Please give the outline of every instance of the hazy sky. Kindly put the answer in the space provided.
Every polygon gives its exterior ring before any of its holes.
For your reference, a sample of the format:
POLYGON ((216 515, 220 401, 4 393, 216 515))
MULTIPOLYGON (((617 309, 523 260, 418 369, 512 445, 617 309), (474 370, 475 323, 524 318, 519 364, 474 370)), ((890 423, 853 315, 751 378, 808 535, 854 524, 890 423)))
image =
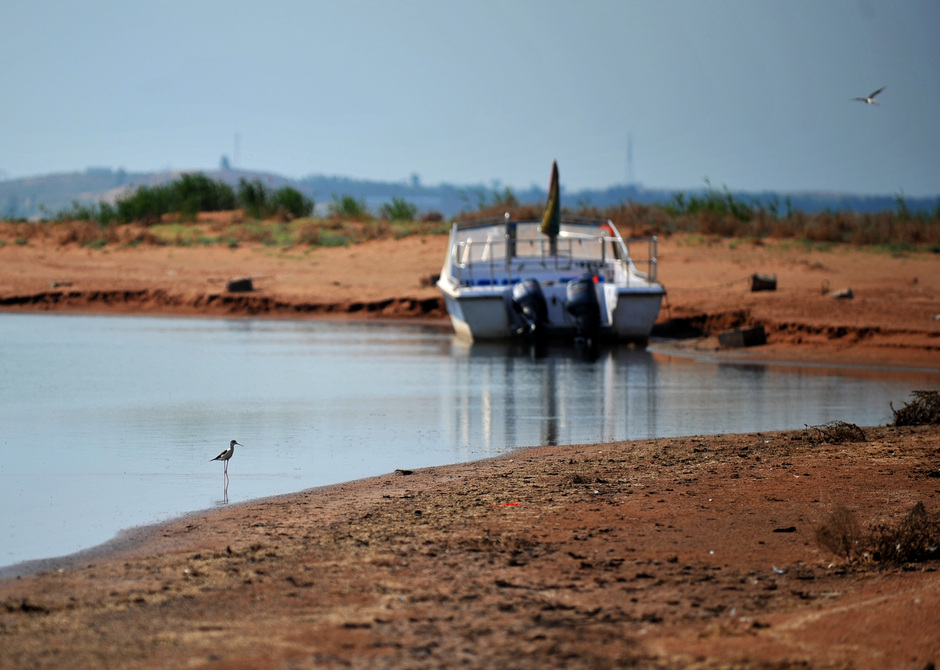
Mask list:
POLYGON ((600 188, 628 182, 632 144, 632 180, 649 187, 699 188, 706 179, 734 190, 821 191, 928 196, 940 194, 940 4, 934 0, 685 1, 423 0, 252 1, 230 0, 3 0, 0 4, 0 179, 101 167, 137 171, 217 168, 224 154, 238 166, 296 177, 318 174, 396 181, 418 174, 423 182, 547 187, 553 158, 565 189, 600 188), (886 85, 878 107, 850 100, 886 85))

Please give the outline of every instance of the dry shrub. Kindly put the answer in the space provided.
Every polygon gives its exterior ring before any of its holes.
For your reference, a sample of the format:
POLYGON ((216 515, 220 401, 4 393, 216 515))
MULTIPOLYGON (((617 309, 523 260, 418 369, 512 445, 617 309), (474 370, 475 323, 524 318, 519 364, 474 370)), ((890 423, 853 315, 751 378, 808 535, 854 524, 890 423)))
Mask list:
POLYGON ((808 427, 818 432, 819 440, 832 444, 839 444, 847 442, 862 442, 866 441, 865 435, 861 428, 854 424, 841 421, 833 421, 822 425, 808 427))
POLYGON ((777 220, 768 236, 778 239, 800 239, 806 236, 805 232, 808 225, 809 218, 803 211, 796 211, 790 216, 782 218, 777 220))
POLYGON ((42 224, 26 222, 3 222, 0 226, 0 239, 11 240, 35 241, 44 240, 47 236, 47 226, 42 224))
POLYGON ((907 563, 940 558, 940 522, 931 519, 923 503, 919 501, 896 526, 884 523, 872 524, 867 533, 863 532, 854 512, 842 506, 836 507, 827 519, 815 531, 815 537, 818 545, 834 554, 847 560, 863 558, 882 563, 907 563))
POLYGON ((854 513, 843 506, 838 506, 832 512, 825 522, 816 529, 815 533, 816 543, 836 555, 848 560, 852 558, 862 540, 861 528, 854 513))
POLYGON ((696 217, 689 217, 693 220, 686 228, 704 235, 714 235, 729 238, 742 237, 749 234, 750 227, 748 223, 730 214, 706 211, 698 214, 696 223, 696 217))
POLYGON ((298 245, 321 246, 328 247, 345 246, 356 241, 361 241, 366 238, 360 236, 366 225, 361 222, 350 222, 339 219, 304 219, 294 225, 294 234, 293 243, 298 245))
POLYGON ((869 539, 869 554, 874 561, 902 563, 920 561, 940 556, 937 549, 940 542, 940 528, 937 523, 931 521, 922 502, 918 502, 895 528, 885 524, 879 524, 872 527, 869 539))
POLYGON ((807 239, 816 242, 843 243, 847 241, 857 225, 858 216, 851 212, 821 212, 810 217, 804 229, 804 234, 807 239))
POLYGON ((263 224, 255 222, 244 223, 227 229, 227 233, 230 238, 239 242, 248 243, 257 243, 264 244, 270 239, 270 231, 263 224))
POLYGON ((930 424, 940 424, 940 392, 920 390, 911 392, 915 399, 897 411, 890 404, 894 417, 894 426, 906 426, 930 424))
POLYGON ((56 243, 60 245, 77 244, 84 246, 91 245, 100 245, 117 242, 119 238, 117 227, 113 225, 102 226, 93 221, 74 220, 55 224, 52 230, 56 243))
MULTIPOLYGON (((668 234, 676 231, 676 226, 671 216, 660 207, 630 201, 606 208, 602 210, 593 206, 583 206, 577 209, 573 213, 578 216, 606 218, 611 220, 624 238, 668 234)), ((540 218, 542 214, 538 214, 535 218, 540 218)))
POLYGON ((162 240, 148 228, 137 225, 120 226, 117 230, 118 243, 122 245, 150 245, 161 246, 166 243, 162 240))
POLYGON ((310 220, 306 220, 295 226, 295 239, 297 244, 315 246, 319 244, 321 226, 316 221, 310 220))
POLYGON ((392 223, 387 220, 379 220, 362 223, 358 226, 351 229, 350 232, 357 238, 368 240, 372 240, 385 239, 393 236, 393 228, 392 223))
POLYGON ((230 225, 244 223, 245 214, 243 209, 236 209, 234 210, 211 211, 199 212, 196 215, 196 221, 200 223, 207 223, 224 227, 230 225))

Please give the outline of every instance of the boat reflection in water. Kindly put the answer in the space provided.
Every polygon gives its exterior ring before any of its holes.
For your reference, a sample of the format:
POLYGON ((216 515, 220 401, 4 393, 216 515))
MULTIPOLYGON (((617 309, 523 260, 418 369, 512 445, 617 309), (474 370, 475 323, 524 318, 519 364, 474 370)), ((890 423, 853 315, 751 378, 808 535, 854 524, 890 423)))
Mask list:
POLYGON ((650 351, 627 346, 602 349, 585 356, 583 352, 569 346, 537 350, 522 343, 477 343, 469 345, 456 338, 451 345, 453 381, 452 407, 443 410, 453 418, 456 443, 484 447, 488 453, 497 453, 509 447, 586 443, 616 440, 635 433, 629 426, 646 426, 639 432, 644 436, 652 435, 657 423, 655 416, 658 365, 650 351))
POLYGON ((884 425, 892 420, 890 404, 926 382, 924 373, 791 365, 708 363, 627 346, 600 349, 589 356, 565 346, 537 352, 523 344, 479 343, 468 345, 455 338, 450 346, 450 396, 443 401, 443 429, 457 445, 471 445, 492 455, 523 446, 596 443, 669 437, 800 429, 840 419, 861 426, 884 425))

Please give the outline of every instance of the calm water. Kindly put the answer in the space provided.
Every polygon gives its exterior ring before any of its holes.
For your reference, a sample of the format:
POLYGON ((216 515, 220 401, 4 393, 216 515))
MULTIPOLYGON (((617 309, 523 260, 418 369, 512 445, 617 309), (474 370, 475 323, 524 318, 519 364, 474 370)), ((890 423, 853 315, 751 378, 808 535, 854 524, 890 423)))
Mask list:
POLYGON ((226 503, 240 501, 411 468, 479 459, 524 446, 797 428, 841 419, 865 426, 888 423, 891 401, 897 407, 910 399, 910 390, 938 387, 940 375, 701 363, 626 349, 609 350, 590 363, 562 350, 539 360, 505 346, 461 346, 450 334, 426 327, 308 321, 220 320, 6 314, 0 322, 0 565, 70 553, 108 540, 119 530, 226 503), (234 438, 245 445, 231 461, 228 491, 223 491, 222 464, 208 462, 234 438))

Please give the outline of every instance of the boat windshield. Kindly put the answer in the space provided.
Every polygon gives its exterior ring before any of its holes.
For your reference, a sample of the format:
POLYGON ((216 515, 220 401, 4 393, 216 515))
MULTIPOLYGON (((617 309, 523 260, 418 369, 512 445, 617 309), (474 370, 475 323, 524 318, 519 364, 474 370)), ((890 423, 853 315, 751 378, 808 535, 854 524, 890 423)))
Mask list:
POLYGON ((610 220, 562 218, 559 234, 554 238, 539 232, 540 220, 517 221, 501 218, 455 223, 452 230, 449 263, 452 275, 458 284, 475 281, 475 275, 482 273, 488 282, 512 283, 518 272, 532 273, 535 266, 547 271, 568 272, 575 268, 601 274, 611 281, 620 274, 634 276, 644 281, 656 282, 656 237, 623 239, 610 220), (538 260, 537 266, 530 263, 530 259, 538 260), (633 254, 639 250, 639 259, 633 254))
POLYGON ((465 264, 479 262, 490 262, 506 258, 507 248, 505 226, 495 226, 472 228, 461 231, 457 239, 458 249, 458 263, 465 264))
POLYGON ((456 261, 460 263, 491 262, 513 257, 524 258, 539 258, 553 255, 574 260, 602 260, 620 258, 620 241, 610 227, 602 225, 588 225, 562 222, 553 252, 551 239, 539 231, 540 221, 525 221, 461 228, 455 240, 459 248, 456 261))

